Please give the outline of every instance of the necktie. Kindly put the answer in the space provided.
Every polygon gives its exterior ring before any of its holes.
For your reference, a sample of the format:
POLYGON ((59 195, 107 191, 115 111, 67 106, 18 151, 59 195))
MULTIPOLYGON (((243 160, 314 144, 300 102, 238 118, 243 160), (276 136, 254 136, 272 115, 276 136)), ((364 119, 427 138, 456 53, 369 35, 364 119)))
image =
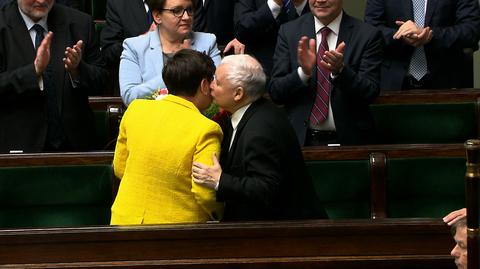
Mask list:
MULTIPOLYGON (((427 61, 424 48, 423 46, 415 49, 412 56, 410 63, 409 69, 409 73, 418 81, 422 79, 427 73, 427 61)), ((424 27, 425 15, 425 0, 412 0, 413 7, 414 13, 414 20, 418 27, 424 27)))
MULTIPOLYGON (((52 65, 50 63, 42 74, 44 88, 47 98, 47 122, 48 126, 47 137, 47 142, 51 148, 56 149, 60 148, 63 143, 65 139, 65 135, 62 126, 57 102, 56 89, 53 73, 52 65)), ((32 28, 36 31, 35 42, 35 49, 38 49, 44 37, 44 30, 42 26, 35 24, 32 28)))
POLYGON ((328 115, 329 107, 329 101, 331 88, 330 75, 330 71, 321 66, 320 63, 325 52, 329 50, 328 46, 327 37, 331 31, 328 27, 324 27, 320 30, 321 34, 321 42, 317 54, 317 60, 316 73, 317 79, 315 100, 312 109, 309 120, 313 125, 317 125, 323 122, 327 119, 328 115))
POLYGON ((287 15, 287 19, 288 21, 293 20, 299 17, 298 16, 295 6, 293 4, 292 0, 283 0, 283 8, 285 12, 287 15))
POLYGON ((36 50, 39 47, 44 37, 44 31, 43 27, 38 24, 34 24, 32 28, 34 29, 36 33, 35 38, 35 43, 34 45, 36 50))

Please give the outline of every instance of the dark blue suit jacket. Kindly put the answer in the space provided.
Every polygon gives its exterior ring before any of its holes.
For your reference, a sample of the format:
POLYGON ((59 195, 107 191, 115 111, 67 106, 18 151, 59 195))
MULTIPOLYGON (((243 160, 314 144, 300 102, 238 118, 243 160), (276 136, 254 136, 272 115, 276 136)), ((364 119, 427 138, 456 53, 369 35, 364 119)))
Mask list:
MULTIPOLYGON (((235 37, 245 45, 246 53, 255 56, 262 65, 267 76, 270 76, 273 60, 273 55, 277 39, 278 32, 280 25, 294 18, 289 17, 283 10, 276 19, 273 17, 272 13, 267 4, 267 0, 238 0, 235 6, 235 14, 234 18, 235 24, 235 37)), ((302 14, 308 13, 310 11, 308 1, 302 12, 302 14)))
MULTIPOLYGON (((425 26, 431 27, 433 31, 433 38, 425 47, 429 73, 432 79, 432 88, 453 88, 464 87, 461 80, 463 72, 473 72, 470 67, 468 71, 463 69, 465 56, 463 49, 468 48, 477 48, 480 35, 480 14, 478 0, 429 0, 427 5, 425 21, 425 26)), ((393 36, 399 27, 395 25, 396 20, 404 21, 413 20, 413 8, 411 0, 368 0, 366 4, 365 21, 370 24, 377 27, 382 31, 386 45, 384 61, 382 65, 381 90, 401 90, 403 79, 407 74, 411 56, 414 48, 398 40, 394 40, 393 36)))
MULTIPOLYGON (((371 26, 351 17, 344 12, 340 27, 337 45, 345 41, 344 62, 345 66, 341 74, 332 81, 331 101, 333 114, 339 141, 342 144, 364 144, 374 142, 374 128, 373 119, 368 106, 379 94, 380 69, 382 58, 383 40, 380 31, 371 26)), ((316 78, 312 77, 309 85, 304 85, 297 73, 298 66, 297 55, 298 42, 303 35, 312 38, 316 38, 313 14, 306 14, 298 19, 281 26, 274 56, 274 64, 272 76, 269 86, 269 93, 274 102, 284 105, 296 132, 301 145, 304 145, 309 116, 314 102, 316 78)))

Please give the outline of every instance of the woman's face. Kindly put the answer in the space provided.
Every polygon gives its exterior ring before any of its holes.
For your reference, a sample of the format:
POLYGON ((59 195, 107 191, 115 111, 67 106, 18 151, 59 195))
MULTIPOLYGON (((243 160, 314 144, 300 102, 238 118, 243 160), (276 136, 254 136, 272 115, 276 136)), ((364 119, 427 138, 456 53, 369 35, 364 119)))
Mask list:
POLYGON ((191 0, 166 0, 165 3, 164 8, 158 12, 154 12, 155 21, 157 22, 164 31, 173 36, 184 37, 192 31, 193 19, 193 5, 191 0))

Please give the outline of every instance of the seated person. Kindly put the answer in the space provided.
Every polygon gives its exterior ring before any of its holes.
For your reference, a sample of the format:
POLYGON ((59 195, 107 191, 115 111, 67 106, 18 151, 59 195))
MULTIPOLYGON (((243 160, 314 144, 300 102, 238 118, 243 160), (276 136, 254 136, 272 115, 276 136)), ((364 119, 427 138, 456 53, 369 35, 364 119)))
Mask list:
POLYGON ((164 80, 171 93, 161 100, 135 100, 127 109, 122 119, 113 162, 115 175, 121 180, 119 190, 112 208, 111 225, 178 223, 198 223, 220 219, 223 214, 223 204, 215 202, 215 191, 192 182, 191 169, 193 162, 206 162, 212 165, 212 155, 220 153, 220 142, 223 136, 219 125, 203 116, 201 112, 211 105, 210 84, 213 79, 215 68, 212 58, 202 53, 185 48, 176 53, 163 69, 164 80))
POLYGON ((452 249, 451 254, 455 259, 455 263, 458 269, 467 269, 467 219, 464 217, 458 220, 453 224, 452 229, 452 233, 454 237, 456 244, 454 248, 452 249))
POLYGON ((220 52, 217 47, 215 35, 198 32, 192 32, 194 5, 192 0, 147 0, 146 2, 152 12, 154 22, 157 24, 157 30, 149 32, 145 35, 126 39, 123 44, 124 49, 121 56, 119 72, 120 93, 124 102, 128 106, 134 99, 141 98, 149 98, 155 90, 163 88, 166 86, 161 74, 163 68, 165 64, 172 56, 176 52, 183 48, 188 48, 205 53, 212 58, 216 65, 220 62, 220 52))

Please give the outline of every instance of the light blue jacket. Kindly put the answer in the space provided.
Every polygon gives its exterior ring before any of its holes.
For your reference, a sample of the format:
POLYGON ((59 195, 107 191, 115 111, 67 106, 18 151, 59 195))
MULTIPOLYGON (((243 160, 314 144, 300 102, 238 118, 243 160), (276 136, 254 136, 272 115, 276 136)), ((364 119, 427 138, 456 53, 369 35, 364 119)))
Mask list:
MULTIPOLYGON (((120 93, 124 103, 128 106, 132 101, 138 98, 149 98, 156 89, 166 87, 162 76, 162 72, 164 64, 161 44, 158 31, 153 31, 143 35, 125 39, 123 46, 123 51, 121 56, 119 72, 120 93)), ((215 35, 207 33, 197 32, 193 32, 191 40, 191 49, 202 52, 210 56, 214 62, 217 67, 221 60, 220 52, 217 47, 215 35)))

